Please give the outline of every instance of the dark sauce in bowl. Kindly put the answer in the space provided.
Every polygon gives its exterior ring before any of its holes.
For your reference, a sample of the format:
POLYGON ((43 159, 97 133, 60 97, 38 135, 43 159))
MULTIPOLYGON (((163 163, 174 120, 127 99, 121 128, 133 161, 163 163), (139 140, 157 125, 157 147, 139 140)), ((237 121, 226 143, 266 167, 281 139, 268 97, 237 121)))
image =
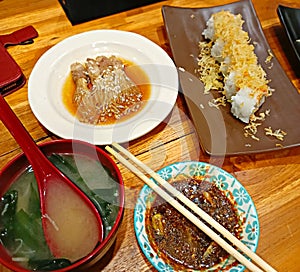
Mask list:
MULTIPOLYGON (((151 245, 158 255, 162 259, 167 263, 171 264, 174 269, 179 270, 193 269, 194 270, 204 270, 219 264, 228 257, 228 253, 212 240, 196 226, 163 199, 157 195, 153 193, 151 201, 148 202, 149 206, 146 211, 146 231, 151 245)), ((213 183, 195 178, 184 178, 173 182, 172 185, 206 212, 239 239, 242 232, 242 225, 238 213, 232 200, 221 190, 213 183)))

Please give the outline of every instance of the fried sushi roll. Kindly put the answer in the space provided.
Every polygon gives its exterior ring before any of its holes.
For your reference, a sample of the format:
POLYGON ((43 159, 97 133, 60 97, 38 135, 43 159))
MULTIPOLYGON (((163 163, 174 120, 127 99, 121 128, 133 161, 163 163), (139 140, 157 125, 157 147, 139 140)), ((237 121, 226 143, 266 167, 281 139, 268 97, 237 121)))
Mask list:
MULTIPOLYGON (((254 45, 250 43, 250 39, 248 33, 243 30, 242 26, 244 22, 240 14, 235 15, 227 11, 222 11, 213 14, 207 22, 207 27, 203 32, 204 38, 210 42, 206 43, 201 41, 200 46, 201 50, 209 51, 210 56, 214 59, 215 79, 220 85, 220 74, 222 79, 222 92, 226 97, 227 101, 231 102, 231 111, 234 116, 244 122, 249 123, 251 117, 264 102, 266 97, 272 93, 272 89, 268 85, 269 82, 267 78, 266 73, 258 62, 258 59, 254 51, 254 45)), ((210 77, 202 77, 205 85, 211 85, 211 74, 210 77)), ((199 66, 206 65, 204 59, 201 59, 201 52, 200 54, 199 66)), ((203 68, 200 69, 203 73, 203 68)))

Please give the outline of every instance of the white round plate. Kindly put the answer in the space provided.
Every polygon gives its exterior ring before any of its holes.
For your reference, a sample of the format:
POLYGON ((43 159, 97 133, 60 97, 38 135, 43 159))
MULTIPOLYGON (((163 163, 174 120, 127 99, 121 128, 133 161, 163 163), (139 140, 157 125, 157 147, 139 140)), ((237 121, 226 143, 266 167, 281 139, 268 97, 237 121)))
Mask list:
POLYGON ((98 145, 109 144, 113 142, 126 142, 137 138, 149 132, 164 120, 171 111, 176 101, 178 93, 178 75, 177 70, 172 60, 163 49, 156 44, 144 37, 135 33, 115 30, 94 30, 69 37, 55 45, 42 55, 35 65, 29 78, 28 87, 28 98, 30 106, 35 116, 46 129, 63 138, 83 140, 98 145), (70 72, 70 65, 76 61, 83 62, 89 57, 93 58, 100 55, 110 56, 114 55, 130 61, 141 67, 144 72, 148 75, 151 86, 151 95, 145 106, 142 110, 127 120, 113 125, 100 125, 96 126, 82 123, 67 110, 62 101, 62 92, 63 86, 70 72))
MULTIPOLYGON (((257 212, 254 204, 250 196, 240 182, 227 172, 220 168, 206 163, 193 161, 170 164, 157 172, 163 179, 168 180, 182 174, 188 177, 199 176, 205 176, 207 181, 214 183, 219 189, 224 191, 226 195, 230 196, 230 199, 234 201, 241 220, 243 223, 242 242, 255 252, 258 244, 259 234, 259 224, 257 212)), ((175 271, 172 266, 160 258, 149 242, 145 226, 145 222, 146 208, 149 203, 150 196, 153 192, 153 190, 145 184, 140 193, 134 211, 134 227, 136 236, 140 247, 144 254, 153 266, 160 272, 171 272, 175 271)), ((230 256, 220 264, 204 271, 220 271, 241 272, 246 268, 242 265, 233 263, 234 261, 233 257, 230 256)))

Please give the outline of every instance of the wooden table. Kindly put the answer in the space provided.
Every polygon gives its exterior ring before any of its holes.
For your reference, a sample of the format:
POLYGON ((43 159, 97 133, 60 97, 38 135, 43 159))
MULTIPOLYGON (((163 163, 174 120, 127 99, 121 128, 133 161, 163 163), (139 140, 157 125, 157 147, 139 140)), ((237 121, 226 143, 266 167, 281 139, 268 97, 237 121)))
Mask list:
MULTIPOLYGON (((279 271, 299 271, 300 241, 300 147, 266 153, 220 158, 211 157, 201 151, 198 139, 191 121, 183 98, 180 94, 173 110, 169 117, 156 128, 146 135, 129 143, 129 149, 140 159, 156 170, 171 163, 187 160, 197 160, 211 163, 221 167, 236 177, 246 188, 252 197, 258 211, 261 231, 257 253, 279 271)), ((69 36, 90 30, 101 29, 116 29, 130 31, 143 35, 159 45, 171 55, 164 27, 161 11, 162 4, 187 7, 204 7, 232 2, 228 0, 213 0, 209 1, 201 0, 175 0, 165 1, 80 24, 72 26, 57 0, 1 0, 0 5, 0 34, 6 34, 31 24, 38 30, 39 36, 33 44, 8 48, 28 79, 36 62, 43 53, 60 41, 69 36)), ((133 226, 133 210, 136 199, 143 183, 126 169, 119 165, 126 185, 126 210, 123 222, 114 248, 109 257, 88 271, 156 271, 143 255, 136 241, 133 226)), ((300 92, 300 80, 296 73, 297 61, 293 56, 283 29, 275 12, 279 1, 275 0, 253 0, 258 15, 269 43, 280 63, 295 86, 300 92)), ((43 127, 37 120, 31 111, 27 98, 27 83, 23 88, 6 97, 8 102, 37 143, 48 141, 57 138, 43 127)), ((21 152, 19 147, 4 126, 0 122, 0 164, 1 168, 15 156, 21 152)), ((299 8, 299 0, 280 0, 281 4, 299 8)), ((4 272, 11 271, 0 266, 0 271, 4 272)))

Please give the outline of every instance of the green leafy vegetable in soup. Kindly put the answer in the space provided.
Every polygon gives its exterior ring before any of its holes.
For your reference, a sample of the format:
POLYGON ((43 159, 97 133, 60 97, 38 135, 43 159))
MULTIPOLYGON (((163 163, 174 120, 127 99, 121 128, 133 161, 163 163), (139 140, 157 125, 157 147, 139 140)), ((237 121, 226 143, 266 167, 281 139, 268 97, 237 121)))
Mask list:
MULTIPOLYGON (((54 257, 51 253, 44 237, 41 219, 40 205, 37 184, 32 169, 30 168, 21 174, 0 201, 0 241, 6 248, 11 255, 13 259, 28 269, 42 271, 49 271, 65 267, 72 263, 68 260, 54 257)), ((80 188, 85 192, 98 209, 101 215, 104 227, 104 238, 108 235, 116 219, 119 208, 119 185, 109 171, 99 162, 82 155, 63 155, 53 154, 48 158, 80 188)))

